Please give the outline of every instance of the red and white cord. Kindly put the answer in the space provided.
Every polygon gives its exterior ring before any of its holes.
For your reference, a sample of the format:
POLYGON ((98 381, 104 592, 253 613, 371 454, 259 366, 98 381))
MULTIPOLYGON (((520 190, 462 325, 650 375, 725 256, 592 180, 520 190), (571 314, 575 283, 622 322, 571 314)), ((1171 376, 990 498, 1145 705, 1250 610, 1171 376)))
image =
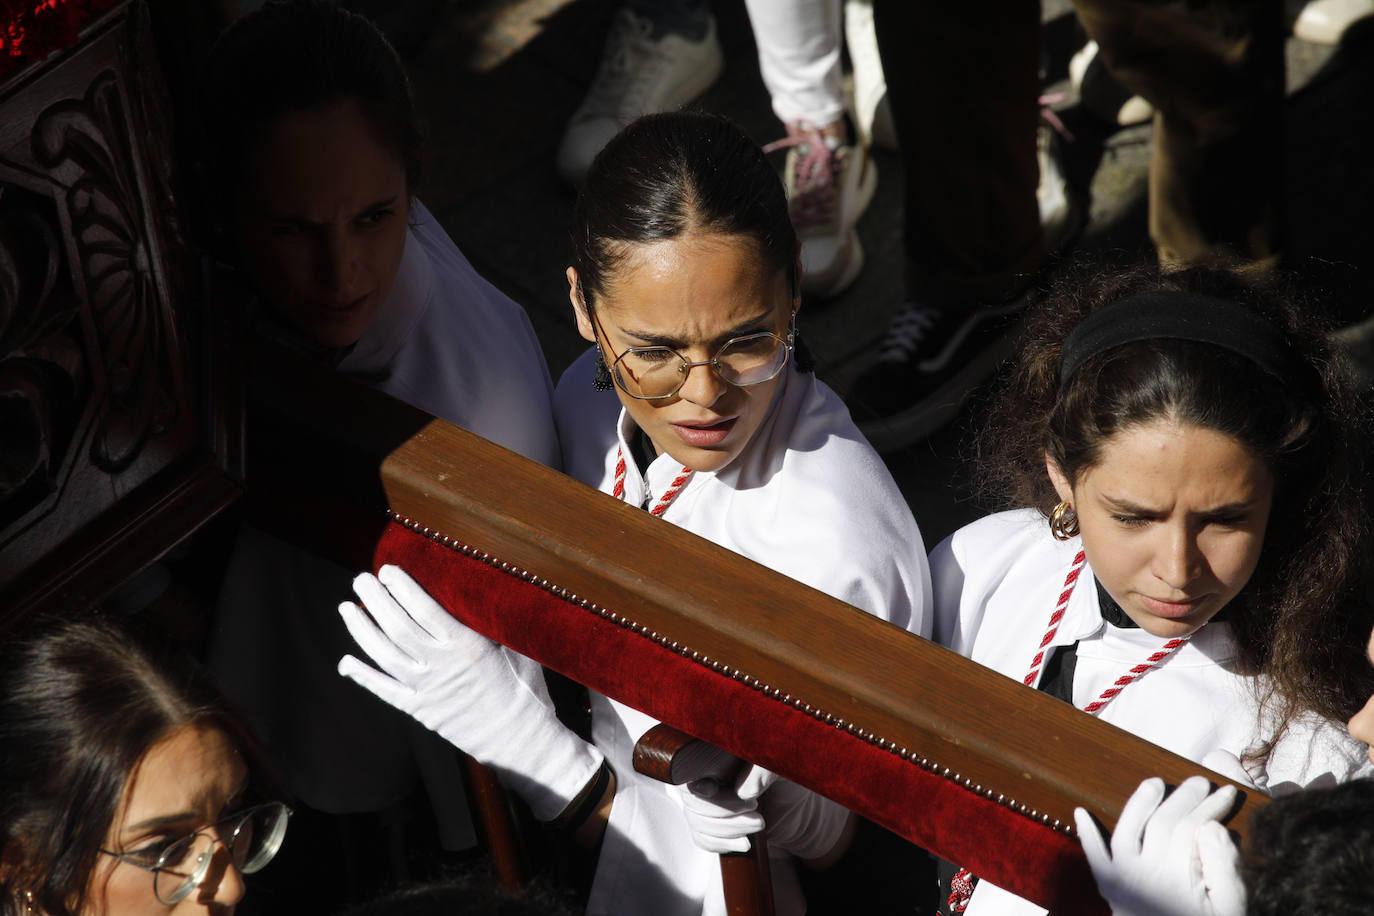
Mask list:
MULTIPOLYGON (((1029 671, 1022 682, 1033 688, 1039 676, 1047 648, 1057 632, 1085 563, 1085 553, 1080 549, 1074 558, 1044 635, 1031 662, 1029 671)), ((1167 660, 1191 639, 1189 635, 1168 640, 1161 648, 1133 667, 1120 677, 1095 700, 1083 708, 1085 712, 1096 715, 1130 684, 1167 660)))
POLYGON ((1170 639, 1157 651, 1149 656, 1144 662, 1133 667, 1124 675, 1117 679, 1113 686, 1104 691, 1098 699, 1084 707, 1084 711, 1095 715, 1128 685, 1155 667, 1160 665, 1189 641, 1192 635, 1170 639))
MULTIPOLYGON (((1080 549, 1074 558, 1044 635, 1031 662, 1029 670, 1023 681, 1025 685, 1034 687, 1040 674, 1047 649, 1057 632, 1085 564, 1085 553, 1080 549)), ((1191 640, 1192 634, 1168 640, 1161 648, 1121 676, 1094 701, 1086 705, 1083 711, 1095 716, 1129 685, 1153 669, 1161 665, 1191 640)), ((947 903, 952 913, 963 913, 972 895, 976 879, 968 869, 961 868, 955 873, 947 903)))
MULTIPOLYGON (((672 503, 686 486, 695 472, 691 468, 683 466, 678 476, 672 481, 651 510, 649 514, 661 517, 672 503)), ((617 499, 625 500, 625 490, 626 464, 623 454, 623 449, 618 446, 614 482, 612 494, 617 499)))
POLYGON ((1031 663, 1030 670, 1022 682, 1027 686, 1033 686, 1039 674, 1045 655, 1045 651, 1055 635, 1063 618, 1086 559, 1084 551, 1079 550, 1075 556, 1051 617, 1048 628, 1031 663))

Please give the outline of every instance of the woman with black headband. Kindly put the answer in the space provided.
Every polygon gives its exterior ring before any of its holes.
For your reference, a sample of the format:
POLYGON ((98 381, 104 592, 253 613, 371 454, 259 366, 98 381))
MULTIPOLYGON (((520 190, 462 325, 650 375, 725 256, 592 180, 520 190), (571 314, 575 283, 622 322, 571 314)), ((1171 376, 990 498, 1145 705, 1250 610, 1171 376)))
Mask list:
MULTIPOLYGON (((1018 508, 982 519, 956 532, 932 552, 937 640, 956 651, 1192 760, 1239 762, 1251 782, 1270 792, 1349 779, 1370 767, 1363 748, 1342 727, 1374 687, 1362 649, 1373 619, 1364 588, 1367 525, 1364 505, 1351 467, 1350 404, 1324 341, 1287 297, 1223 271, 1198 269, 1164 275, 1148 269, 1073 279, 1030 316, 1015 368, 989 421, 982 450, 988 483, 1018 508)), ((1044 912, 952 868, 945 905, 957 912, 1044 912)), ((1202 788, 1191 802, 1199 820, 1231 799, 1202 788)))

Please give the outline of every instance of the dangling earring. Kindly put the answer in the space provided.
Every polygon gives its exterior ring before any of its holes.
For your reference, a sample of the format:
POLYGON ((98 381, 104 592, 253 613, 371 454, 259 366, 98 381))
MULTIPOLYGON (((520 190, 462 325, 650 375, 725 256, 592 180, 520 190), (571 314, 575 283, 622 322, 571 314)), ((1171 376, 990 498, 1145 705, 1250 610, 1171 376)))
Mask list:
POLYGON ((1075 511, 1067 501, 1061 501, 1053 508, 1049 522, 1050 529, 1054 538, 1061 541, 1068 541, 1079 534, 1079 522, 1075 511))
POLYGON ((792 352, 792 360, 795 372, 805 374, 814 371, 815 364, 814 358, 796 326, 796 313, 793 311, 788 333, 787 342, 792 352))
POLYGON ((594 390, 598 392, 610 391, 613 387, 613 380, 598 344, 597 349, 597 354, 594 366, 594 375, 592 383, 594 390))
MULTIPOLYGON (((600 345, 599 337, 594 342, 597 352, 592 383, 594 390, 598 392, 610 391, 614 387, 612 377, 604 358, 600 345)), ((583 289, 580 273, 575 280, 577 304, 584 312, 589 325, 595 322, 595 316, 588 302, 583 289)))

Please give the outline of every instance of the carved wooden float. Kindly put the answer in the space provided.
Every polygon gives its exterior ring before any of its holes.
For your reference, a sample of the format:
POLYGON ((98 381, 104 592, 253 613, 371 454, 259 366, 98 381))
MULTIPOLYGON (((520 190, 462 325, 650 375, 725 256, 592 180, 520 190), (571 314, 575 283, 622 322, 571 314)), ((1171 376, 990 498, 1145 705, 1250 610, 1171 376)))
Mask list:
POLYGON ((147 5, 140 3, 30 1, 6 6, 0 29, 23 47, 5 49, 0 88, 0 631, 40 612, 87 607, 151 563, 240 495, 241 409, 233 326, 185 242, 167 92, 154 50, 147 5))

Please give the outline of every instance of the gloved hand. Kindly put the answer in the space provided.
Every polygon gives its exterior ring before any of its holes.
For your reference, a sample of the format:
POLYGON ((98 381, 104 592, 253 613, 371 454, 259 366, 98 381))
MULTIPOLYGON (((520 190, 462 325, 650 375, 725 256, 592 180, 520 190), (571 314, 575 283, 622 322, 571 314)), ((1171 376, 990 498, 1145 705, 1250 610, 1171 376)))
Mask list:
POLYGON ((712 778, 693 780, 678 788, 684 807, 684 813, 695 844, 702 849, 716 854, 745 852, 750 848, 749 835, 765 829, 764 815, 758 810, 758 795, 777 778, 772 772, 749 764, 743 770, 733 786, 723 784, 712 778))
POLYGON ((1233 752, 1220 748, 1216 748, 1205 755, 1201 761, 1202 765, 1224 776, 1241 785, 1262 790, 1267 782, 1267 774, 1261 764, 1246 765, 1233 752))
POLYGON ((776 782, 760 799, 760 807, 767 825, 770 846, 786 851, 804 860, 819 859, 832 851, 842 835, 851 816, 850 811, 836 802, 780 777, 776 782))
POLYGON ((538 664, 476 633, 455 619, 398 566, 383 566, 377 576, 361 574, 352 585, 368 611, 351 602, 340 603, 339 611, 353 639, 377 664, 379 671, 350 655, 339 660, 338 671, 383 701, 409 715, 479 761, 497 770, 505 782, 528 802, 536 818, 547 821, 560 814, 596 774, 603 761, 601 753, 564 726, 557 718, 538 664))
POLYGON ((1232 809, 1237 790, 1229 785, 1209 794, 1210 784, 1200 775, 1185 780, 1166 800, 1163 780, 1153 778, 1145 780, 1126 803, 1108 848, 1099 828, 1083 808, 1075 808, 1075 820, 1085 854, 1102 895, 1112 907, 1113 916, 1245 916, 1245 893, 1238 871, 1238 854, 1219 818, 1232 809))
POLYGON ((740 774, 733 787, 722 786, 712 779, 697 780, 681 787, 687 819, 697 846, 711 852, 745 852, 749 847, 748 835, 767 828, 770 848, 787 852, 804 859, 817 859, 831 850, 842 834, 850 814, 844 807, 778 776, 765 768, 750 765, 740 774))
POLYGON ((1308 789, 1335 787, 1341 780, 1335 773, 1328 772, 1302 783, 1291 780, 1270 781, 1268 770, 1270 758, 1243 761, 1234 754, 1224 749, 1215 749, 1204 756, 1201 764, 1238 783, 1258 790, 1271 797, 1278 798, 1308 789))

